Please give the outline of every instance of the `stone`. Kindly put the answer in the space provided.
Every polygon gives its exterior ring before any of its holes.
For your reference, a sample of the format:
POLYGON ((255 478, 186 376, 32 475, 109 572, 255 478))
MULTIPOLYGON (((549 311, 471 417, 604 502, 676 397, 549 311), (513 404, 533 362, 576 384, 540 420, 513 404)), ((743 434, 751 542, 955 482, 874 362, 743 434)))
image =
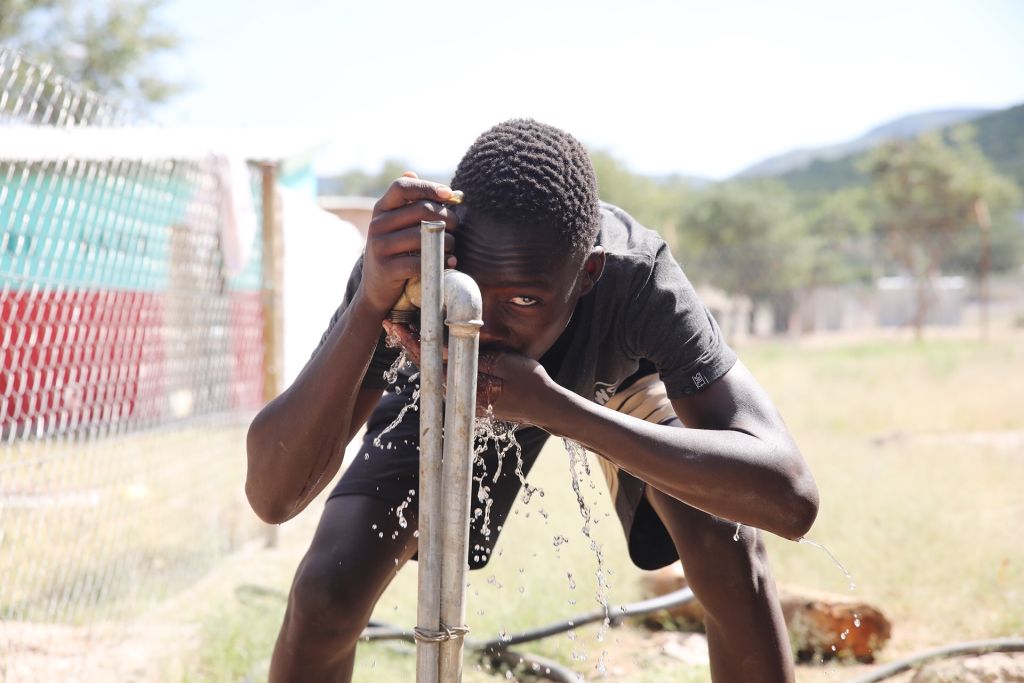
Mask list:
POLYGON ((1024 683, 1024 654, 992 653, 974 657, 964 657, 931 663, 921 668, 911 679, 911 683, 1024 683))
MULTIPOLYGON (((855 660, 869 664, 891 636, 891 623, 879 609, 864 602, 842 595, 827 594, 780 586, 779 596, 794 652, 799 661, 825 661, 836 658, 855 660)), ((644 620, 645 625, 656 628, 665 626, 664 622, 667 618, 673 628, 684 630, 703 630, 704 610, 697 600, 656 615, 651 615, 644 620)), ((644 593, 651 597, 668 594, 688 585, 680 562, 663 569, 647 573, 642 579, 644 593)))

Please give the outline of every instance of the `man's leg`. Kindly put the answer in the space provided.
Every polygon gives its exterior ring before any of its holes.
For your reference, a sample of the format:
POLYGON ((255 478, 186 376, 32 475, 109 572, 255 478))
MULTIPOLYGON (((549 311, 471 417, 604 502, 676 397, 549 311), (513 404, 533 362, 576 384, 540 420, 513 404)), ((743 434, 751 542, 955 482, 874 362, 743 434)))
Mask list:
POLYGON ((793 659, 787 632, 760 531, 744 526, 738 540, 733 540, 736 525, 691 507, 649 485, 645 496, 666 527, 679 553, 688 583, 706 611, 706 627, 713 680, 717 682, 790 683, 794 680, 793 659))
POLYGON ((370 617, 377 601, 401 566, 413 556, 417 545, 413 535, 417 525, 415 517, 407 513, 408 527, 400 527, 392 505, 377 498, 359 495, 340 495, 328 501, 310 547, 297 569, 282 627, 272 656, 269 683, 343 683, 351 680, 357 640, 370 617))

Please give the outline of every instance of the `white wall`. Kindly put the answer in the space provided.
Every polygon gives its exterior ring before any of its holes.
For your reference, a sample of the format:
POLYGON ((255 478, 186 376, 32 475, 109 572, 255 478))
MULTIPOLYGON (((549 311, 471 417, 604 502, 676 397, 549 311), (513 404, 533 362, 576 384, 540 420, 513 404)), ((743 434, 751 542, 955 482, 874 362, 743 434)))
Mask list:
POLYGON ((333 313, 342 300, 351 269, 362 252, 364 239, 355 226, 322 210, 307 196, 288 190, 280 190, 283 231, 284 370, 282 388, 289 386, 308 360, 326 328, 333 313))

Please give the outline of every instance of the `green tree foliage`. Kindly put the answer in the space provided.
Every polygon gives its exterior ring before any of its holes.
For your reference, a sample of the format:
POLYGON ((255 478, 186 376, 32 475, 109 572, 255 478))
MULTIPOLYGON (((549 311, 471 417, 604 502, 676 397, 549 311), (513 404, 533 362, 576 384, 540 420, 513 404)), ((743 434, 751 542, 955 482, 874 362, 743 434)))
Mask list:
POLYGON ((179 34, 159 23, 157 14, 164 0, 111 0, 101 3, 66 0, 0 0, 0 42, 20 50, 30 61, 51 64, 57 73, 82 86, 118 101, 137 106, 161 103, 182 91, 182 86, 162 78, 153 67, 154 58, 177 48, 181 41, 179 34))
MULTIPOLYGON (((399 160, 392 159, 384 162, 379 171, 369 172, 358 169, 353 169, 334 176, 321 178, 319 182, 318 193, 322 195, 339 195, 361 197, 378 197, 382 196, 390 184, 404 172, 412 170, 407 162, 399 160)), ((434 178, 429 174, 424 176, 434 178)))
POLYGON ((810 254, 811 258, 804 287, 810 288, 826 285, 838 285, 867 280, 877 274, 878 266, 874 254, 873 224, 868 201, 868 193, 862 188, 850 188, 827 195, 810 205, 804 212, 807 222, 807 231, 803 237, 808 243, 806 249, 810 254))
POLYGON ((809 223, 796 209, 793 196, 783 184, 773 181, 761 181, 753 183, 727 183, 708 188, 699 195, 682 218, 682 234, 686 267, 691 276, 721 289, 730 295, 748 297, 754 307, 770 303, 774 312, 776 330, 786 330, 797 290, 809 280, 813 269, 814 243, 808 237, 809 223))
POLYGON ((878 148, 864 158, 860 168, 871 177, 871 194, 884 247, 893 260, 914 280, 916 303, 913 323, 919 337, 932 299, 931 283, 941 269, 965 243, 964 237, 978 229, 975 212, 976 202, 983 199, 998 222, 1013 221, 1009 213, 1020 201, 1019 191, 1012 180, 997 173, 975 143, 973 127, 961 126, 948 135, 928 134, 911 141, 892 142, 878 148))

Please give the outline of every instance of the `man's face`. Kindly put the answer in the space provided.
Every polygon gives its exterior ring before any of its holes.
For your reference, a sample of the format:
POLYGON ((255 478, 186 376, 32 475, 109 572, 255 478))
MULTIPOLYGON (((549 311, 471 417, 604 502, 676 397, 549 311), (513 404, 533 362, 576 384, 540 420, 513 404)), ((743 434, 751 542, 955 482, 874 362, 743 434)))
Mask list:
POLYGON ((466 210, 456 232, 455 251, 458 270, 471 276, 481 288, 484 325, 480 337, 480 350, 512 350, 537 360, 553 345, 568 323, 577 300, 590 287, 581 282, 588 277, 577 257, 573 259, 555 234, 534 228, 502 225, 466 210))

